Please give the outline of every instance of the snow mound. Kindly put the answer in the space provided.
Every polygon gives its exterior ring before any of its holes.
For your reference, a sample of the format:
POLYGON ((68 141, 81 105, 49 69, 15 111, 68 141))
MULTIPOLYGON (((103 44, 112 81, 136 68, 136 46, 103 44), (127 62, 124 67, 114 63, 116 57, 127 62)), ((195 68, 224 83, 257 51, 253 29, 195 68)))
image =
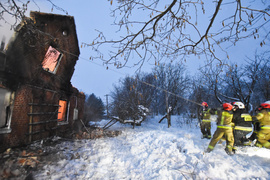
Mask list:
MULTIPOLYGON (((234 156, 228 156, 224 150, 225 144, 217 144, 214 150, 210 153, 203 153, 208 145, 210 140, 201 138, 200 130, 197 124, 197 120, 191 121, 192 124, 183 123, 183 119, 172 115, 172 126, 168 129, 166 119, 162 123, 158 123, 160 117, 151 118, 143 122, 141 126, 133 128, 128 124, 123 124, 117 123, 110 128, 123 131, 121 135, 111 138, 104 138, 93 140, 82 140, 74 142, 64 142, 58 145, 65 157, 69 156, 73 158, 64 158, 56 163, 47 165, 41 170, 33 175, 38 179, 107 179, 155 179, 159 180, 170 179, 264 179, 270 179, 270 149, 251 147, 240 147, 234 156)), ((97 124, 101 127, 108 122, 103 120, 97 124)), ((214 121, 213 123, 212 134, 215 130, 214 121)))

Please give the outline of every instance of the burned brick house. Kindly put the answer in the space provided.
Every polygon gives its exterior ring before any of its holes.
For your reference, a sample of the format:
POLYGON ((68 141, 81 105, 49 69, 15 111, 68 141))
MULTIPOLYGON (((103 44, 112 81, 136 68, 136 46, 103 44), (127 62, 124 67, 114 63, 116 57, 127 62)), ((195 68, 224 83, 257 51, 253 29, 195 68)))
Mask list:
POLYGON ((18 26, 12 39, 5 50, 0 52, 0 152, 10 147, 14 147, 28 144, 34 141, 44 139, 56 135, 61 135, 65 134, 72 129, 75 122, 83 118, 83 112, 85 95, 72 86, 70 81, 73 74, 75 65, 79 55, 80 54, 74 19, 72 16, 68 16, 44 13, 36 12, 30 12, 30 18, 26 19, 18 26))

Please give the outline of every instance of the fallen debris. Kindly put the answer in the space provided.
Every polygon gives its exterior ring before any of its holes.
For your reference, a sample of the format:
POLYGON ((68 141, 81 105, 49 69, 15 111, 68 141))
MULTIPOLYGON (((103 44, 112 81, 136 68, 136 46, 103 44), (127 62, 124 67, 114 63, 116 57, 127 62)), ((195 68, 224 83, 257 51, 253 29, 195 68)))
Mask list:
POLYGON ((72 160, 73 159, 79 159, 81 155, 77 153, 71 154, 67 157, 68 156, 63 155, 63 149, 56 147, 61 143, 67 141, 79 141, 85 139, 93 139, 109 137, 114 137, 120 135, 122 131, 106 131, 101 128, 95 127, 85 127, 84 131, 79 131, 81 132, 74 133, 68 138, 55 137, 33 143, 29 145, 24 147, 12 148, 7 149, 6 151, 0 154, 0 179, 19 179, 17 180, 26 179, 32 179, 32 173, 41 169, 46 165, 56 163, 63 158, 72 160))

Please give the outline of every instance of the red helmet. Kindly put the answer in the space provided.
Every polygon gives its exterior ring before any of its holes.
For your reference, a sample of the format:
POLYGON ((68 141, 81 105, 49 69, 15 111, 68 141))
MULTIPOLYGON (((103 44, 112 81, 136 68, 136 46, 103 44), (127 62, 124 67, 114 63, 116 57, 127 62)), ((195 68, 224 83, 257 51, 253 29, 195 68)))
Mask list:
POLYGON ((200 105, 207 107, 208 107, 208 106, 207 102, 202 102, 202 104, 200 105))
POLYGON ((231 111, 233 109, 233 105, 232 105, 229 103, 225 103, 222 105, 224 110, 229 111, 231 111))
POLYGON ((270 100, 267 101, 263 103, 265 103, 270 104, 270 100))
POLYGON ((270 104, 266 103, 262 103, 260 106, 264 109, 270 109, 270 104))

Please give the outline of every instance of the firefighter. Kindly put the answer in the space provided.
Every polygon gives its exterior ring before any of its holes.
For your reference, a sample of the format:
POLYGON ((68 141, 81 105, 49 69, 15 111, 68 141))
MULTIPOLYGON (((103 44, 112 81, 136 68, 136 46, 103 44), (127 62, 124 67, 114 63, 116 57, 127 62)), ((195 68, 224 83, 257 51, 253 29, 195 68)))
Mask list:
POLYGON ((270 149, 270 114, 270 103, 265 102, 267 103, 263 103, 259 106, 261 106, 261 109, 258 110, 260 111, 256 114, 255 118, 259 121, 260 125, 260 129, 257 134, 257 138, 256 146, 260 147, 264 147, 270 149))
POLYGON ((245 141, 246 143, 248 140, 246 136, 250 133, 252 132, 252 119, 251 115, 248 114, 245 109, 245 105, 241 102, 234 102, 232 103, 233 107, 233 118, 234 128, 233 132, 234 136, 234 146, 243 146, 245 141))
POLYGON ((212 151, 219 140, 224 136, 225 136, 226 140, 226 146, 225 150, 227 154, 232 155, 233 155, 233 147, 234 143, 233 130, 232 123, 233 115, 233 111, 232 113, 233 106, 229 103, 225 103, 223 104, 222 105, 222 109, 217 111, 218 118, 217 119, 217 128, 212 138, 206 151, 208 153, 212 151))
POLYGON ((203 135, 202 138, 206 138, 211 139, 211 114, 215 114, 214 109, 209 108, 207 102, 202 102, 202 110, 200 114, 200 126, 202 134, 203 135))
MULTIPOLYGON (((258 120, 257 121, 256 117, 252 117, 253 131, 251 135, 245 143, 244 141, 244 145, 249 146, 253 145, 254 140, 258 141, 257 140, 257 134, 260 130, 260 124, 258 120)), ((255 114, 258 114, 259 112, 262 108, 261 106, 257 107, 255 110, 255 114)))

